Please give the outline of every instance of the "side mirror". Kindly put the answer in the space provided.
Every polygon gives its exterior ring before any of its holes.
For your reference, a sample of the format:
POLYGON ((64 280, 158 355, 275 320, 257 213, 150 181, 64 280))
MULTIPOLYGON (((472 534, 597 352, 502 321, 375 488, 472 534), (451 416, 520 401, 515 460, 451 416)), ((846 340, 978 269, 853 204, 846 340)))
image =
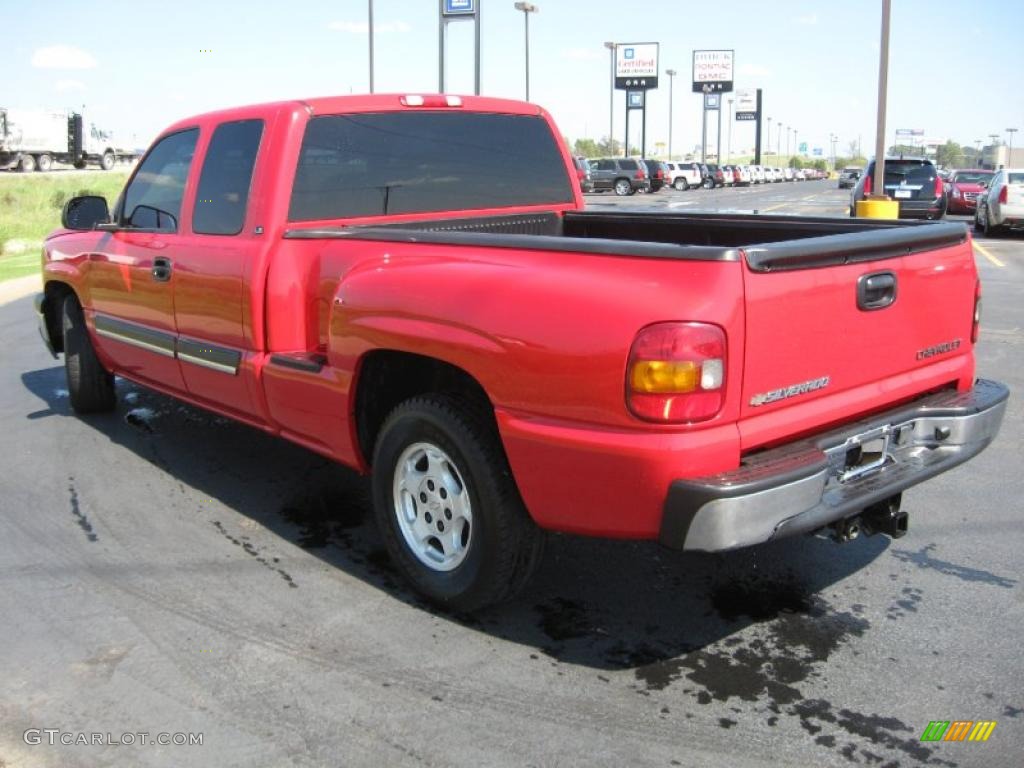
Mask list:
POLYGON ((108 205, 105 199, 99 196, 81 196, 70 199, 63 208, 61 221, 64 228, 75 230, 93 230, 97 224, 108 222, 110 217, 108 205))

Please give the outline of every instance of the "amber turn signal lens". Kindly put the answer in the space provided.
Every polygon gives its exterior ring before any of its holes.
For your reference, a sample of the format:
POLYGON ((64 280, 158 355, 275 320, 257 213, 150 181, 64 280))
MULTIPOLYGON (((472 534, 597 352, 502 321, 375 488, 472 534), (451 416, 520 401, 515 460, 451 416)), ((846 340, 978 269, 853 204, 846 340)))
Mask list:
POLYGON ((697 390, 700 379, 700 367, 692 361, 662 361, 640 360, 633 363, 631 375, 631 385, 634 392, 647 393, 687 393, 697 390))

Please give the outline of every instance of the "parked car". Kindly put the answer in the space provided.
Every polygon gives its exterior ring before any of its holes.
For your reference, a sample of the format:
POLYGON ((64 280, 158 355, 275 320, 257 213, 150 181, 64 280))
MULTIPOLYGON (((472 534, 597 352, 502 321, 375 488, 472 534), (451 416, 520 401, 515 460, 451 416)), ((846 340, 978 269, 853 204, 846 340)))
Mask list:
POLYGON ((706 164, 707 172, 707 177, 705 181, 705 188, 723 187, 725 183, 725 176, 723 170, 718 164, 706 164))
POLYGON ((805 181, 807 177, 804 169, 800 168, 794 168, 793 171, 794 176, 794 180, 799 181, 805 181))
POLYGON ((988 170, 974 169, 976 170, 956 170, 950 176, 945 185, 947 197, 947 213, 954 214, 975 215, 977 197, 983 193, 985 187, 993 178, 995 172, 988 170))
POLYGON ((617 195, 622 196, 634 194, 638 191, 649 191, 650 183, 644 166, 637 160, 630 158, 601 158, 591 162, 591 176, 595 191, 612 190, 617 195))
POLYGON ((787 166, 781 170, 783 170, 784 180, 787 182, 791 182, 795 180, 793 169, 787 166))
POLYGON ((723 176, 723 182, 724 186, 730 187, 734 185, 735 181, 734 172, 734 167, 731 165, 722 165, 721 168, 723 176))
MULTIPOLYGON (((941 219, 946 211, 947 202, 944 186, 933 163, 928 158, 902 157, 885 158, 884 190, 880 193, 888 195, 899 203, 899 218, 941 219)), ((850 216, 856 216, 856 203, 872 194, 875 161, 871 159, 852 191, 850 201, 850 216)))
MULTIPOLYGON (((832 527, 838 539, 853 540, 859 531, 902 536, 909 526, 900 493, 970 460, 997 438, 1009 393, 1000 383, 975 379, 979 284, 972 248, 959 224, 900 227, 884 222, 709 214, 586 211, 560 132, 547 112, 525 102, 469 96, 379 94, 285 101, 232 108, 178 120, 159 135, 110 211, 105 198, 88 195, 70 199, 42 248, 42 291, 34 301, 44 345, 65 357, 67 403, 78 414, 115 412, 119 377, 281 437, 368 476, 374 520, 391 564, 420 595, 449 611, 470 611, 514 597, 542 561, 546 531, 652 541, 692 553, 731 550, 832 527)), ((68 472, 83 472, 94 485, 132 482, 117 463, 86 463, 66 449, 65 430, 82 431, 63 418, 25 422, 53 439, 46 457, 56 497, 68 472)), ((161 434, 183 454, 205 427, 161 434)), ((317 598, 344 603, 345 578, 336 578, 317 598)), ((923 539, 948 541, 953 533, 935 524, 923 539)), ((374 606, 352 605, 353 621, 368 620, 374 606)), ((220 475, 219 489, 247 479, 220 475)), ((116 430, 104 417, 89 424, 116 430)))
POLYGON ((650 192, 657 192, 669 183, 669 171, 666 164, 660 161, 648 159, 643 159, 644 164, 646 165, 650 181, 650 192))
POLYGON ((766 182, 765 170, 763 166, 759 165, 750 165, 753 184, 762 184, 766 182))
POLYGON ((863 169, 859 167, 854 167, 845 167, 841 172, 838 179, 838 189, 851 188, 855 185, 861 174, 863 169))
POLYGON ((987 236, 992 236, 1004 230, 1024 228, 1024 168, 1004 169, 997 171, 977 199, 975 215, 975 229, 987 236))
POLYGON ((703 179, 701 172, 700 165, 694 162, 681 162, 679 163, 667 163, 671 182, 674 189, 682 191, 692 187, 700 187, 703 179))
POLYGON ((580 157, 573 157, 572 159, 581 191, 586 193, 593 191, 593 181, 591 176, 589 163, 586 158, 580 157))
POLYGON ((742 165, 734 166, 734 182, 735 186, 749 186, 751 183, 751 178, 749 166, 742 165))

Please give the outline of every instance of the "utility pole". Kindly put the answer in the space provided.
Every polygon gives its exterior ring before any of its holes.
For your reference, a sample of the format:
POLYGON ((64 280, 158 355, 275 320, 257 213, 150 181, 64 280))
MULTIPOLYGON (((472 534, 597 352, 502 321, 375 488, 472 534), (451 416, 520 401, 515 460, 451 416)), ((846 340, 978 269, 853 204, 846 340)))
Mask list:
POLYGON ((1009 135, 1007 159, 1006 164, 1009 167, 1014 167, 1012 152, 1013 144, 1013 135, 1018 129, 1014 127, 1005 129, 1009 135))
POLYGON ((772 123, 773 118, 769 117, 767 119, 767 137, 766 146, 767 148, 765 153, 766 157, 770 155, 770 139, 772 123))
POLYGON ((375 92, 374 83, 374 25, 373 0, 368 0, 368 30, 369 70, 369 91, 371 94, 375 92))
POLYGON ((778 130, 777 143, 777 162, 781 164, 781 139, 782 131, 784 127, 780 122, 777 126, 778 130))
POLYGON ((514 2, 515 9, 524 12, 525 50, 525 100, 530 101, 530 67, 529 34, 529 14, 539 12, 539 8, 534 4, 527 2, 514 2))
POLYGON ((678 72, 673 69, 667 69, 666 73, 669 77, 669 94, 670 98, 669 111, 669 123, 668 146, 668 161, 672 161, 673 113, 673 91, 674 77, 678 72))

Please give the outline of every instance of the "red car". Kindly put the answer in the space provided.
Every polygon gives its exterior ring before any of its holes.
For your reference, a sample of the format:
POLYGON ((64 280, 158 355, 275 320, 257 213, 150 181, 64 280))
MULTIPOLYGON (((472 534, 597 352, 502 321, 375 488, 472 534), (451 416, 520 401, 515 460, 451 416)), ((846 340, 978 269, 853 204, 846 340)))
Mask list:
POLYGON ((982 193, 994 175, 994 171, 975 169, 969 170, 958 170, 953 173, 946 185, 947 198, 948 202, 947 213, 956 214, 973 215, 976 209, 978 196, 982 193))
MULTIPOLYGON (((35 298, 42 336, 52 353, 64 353, 70 406, 79 414, 117 410, 116 375, 294 442, 371 477, 376 521, 394 564, 427 599, 466 611, 508 598, 524 585, 541 559, 545 530, 660 542, 683 551, 723 551, 831 527, 841 541, 865 533, 905 534, 908 513, 899 511, 901 492, 972 458, 995 438, 1007 403, 1006 387, 974 378, 981 288, 969 238, 959 222, 909 226, 893 222, 724 214, 586 211, 571 156, 549 114, 532 103, 472 96, 379 94, 260 104, 190 117, 166 129, 143 158, 111 211, 103 197, 80 196, 66 203, 59 228, 43 244, 43 293, 35 298)), ((54 450, 51 465, 76 458, 54 450)))

